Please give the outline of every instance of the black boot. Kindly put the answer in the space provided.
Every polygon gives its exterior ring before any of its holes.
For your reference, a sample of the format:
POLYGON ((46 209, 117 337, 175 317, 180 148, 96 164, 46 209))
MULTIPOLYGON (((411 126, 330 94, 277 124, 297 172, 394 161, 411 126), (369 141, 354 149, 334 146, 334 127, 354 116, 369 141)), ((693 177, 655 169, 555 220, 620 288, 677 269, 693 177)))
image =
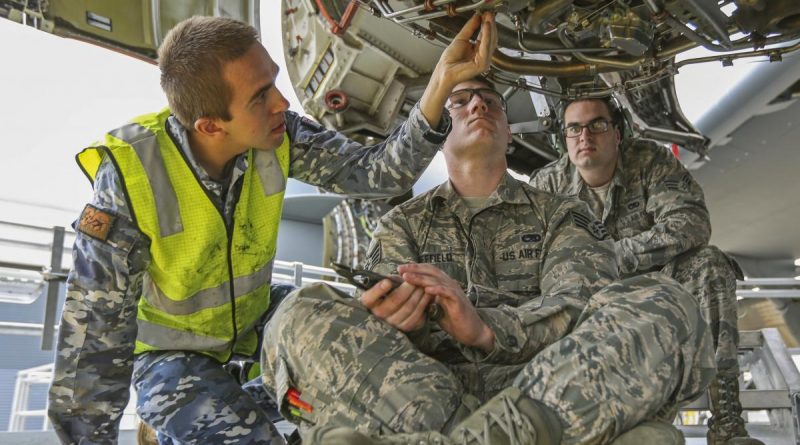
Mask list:
POLYGON ((709 394, 712 416, 708 422, 707 445, 765 445, 762 441, 750 437, 745 428, 745 422, 741 416, 742 408, 739 398, 739 385, 738 378, 734 376, 726 376, 718 375, 709 388, 709 394))
POLYGON ((516 386, 506 389, 485 404, 457 425, 451 432, 449 436, 453 443, 467 445, 556 445, 561 444, 562 426, 555 412, 537 401, 527 397, 516 386))

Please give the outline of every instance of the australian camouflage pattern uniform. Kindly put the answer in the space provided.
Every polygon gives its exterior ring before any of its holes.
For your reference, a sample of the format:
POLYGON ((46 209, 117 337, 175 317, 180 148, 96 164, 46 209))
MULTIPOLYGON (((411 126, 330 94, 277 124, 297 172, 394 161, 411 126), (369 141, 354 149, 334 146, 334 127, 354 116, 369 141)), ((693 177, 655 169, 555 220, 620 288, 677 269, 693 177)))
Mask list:
POLYGON ((393 209, 381 219, 369 252, 368 267, 382 274, 394 274, 398 265, 414 262, 434 264, 458 281, 480 316, 495 332, 494 349, 489 353, 459 344, 430 319, 422 329, 406 334, 370 314, 358 301, 324 284, 307 287, 288 296, 266 328, 262 359, 263 380, 279 401, 284 415, 306 432, 313 425, 343 425, 373 434, 435 430, 447 432, 479 405, 512 384, 557 412, 564 425, 564 443, 604 443, 648 417, 655 417, 680 401, 691 399, 703 389, 714 372, 706 326, 693 299, 677 283, 662 275, 646 275, 618 282, 614 249, 603 227, 584 203, 542 192, 506 174, 497 189, 477 211, 471 211, 448 182, 393 209), (314 411, 294 410, 285 402, 288 388, 295 388, 314 411))
POLYGON ((555 193, 576 197, 587 203, 600 218, 614 240, 621 276, 627 277, 652 271, 660 271, 679 282, 696 297, 711 328, 715 348, 716 364, 720 375, 737 379, 739 371, 737 356, 738 337, 736 295, 736 278, 742 278, 738 265, 717 247, 708 245, 711 233, 710 219, 701 187, 681 164, 666 148, 646 140, 627 140, 620 146, 618 161, 604 204, 585 184, 578 171, 566 155, 532 174, 530 182, 534 187, 555 193))
MULTIPOLYGON (((74 265, 67 282, 67 293, 58 340, 54 379, 49 395, 49 418, 63 443, 116 444, 120 417, 127 403, 132 379, 138 393, 138 413, 147 423, 165 431, 179 443, 282 443, 265 414, 222 367, 219 361, 205 354, 201 344, 194 350, 157 351, 134 355, 140 297, 153 282, 146 275, 152 256, 150 241, 134 221, 120 173, 107 155, 102 161, 94 178, 94 198, 75 225, 77 233, 73 254, 74 265), (90 219, 95 225, 83 224, 90 219)), ((384 142, 373 146, 363 146, 292 112, 285 113, 289 152, 288 176, 332 191, 366 198, 401 194, 410 188, 433 157, 449 129, 449 116, 443 116, 438 128, 432 130, 416 105, 407 121, 384 142)), ((235 158, 227 181, 214 181, 193 158, 186 131, 173 115, 166 120, 164 129, 180 150, 191 170, 227 225, 231 223, 248 163, 247 152, 235 158)), ((126 126, 109 134, 124 138, 126 126)), ((169 437, 160 436, 161 443, 171 443, 169 437)), ((277 231, 277 227, 267 227, 262 230, 277 231)), ((270 310, 278 304, 273 299, 270 310)))

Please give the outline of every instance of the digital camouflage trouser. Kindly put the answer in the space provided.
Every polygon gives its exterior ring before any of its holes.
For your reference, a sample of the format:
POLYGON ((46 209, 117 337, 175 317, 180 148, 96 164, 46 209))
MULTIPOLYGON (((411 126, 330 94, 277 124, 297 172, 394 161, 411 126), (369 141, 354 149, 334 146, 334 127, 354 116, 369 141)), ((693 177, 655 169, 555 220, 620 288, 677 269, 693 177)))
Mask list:
POLYGON ((160 445, 171 445, 225 443, 241 445, 261 444, 280 445, 285 443, 273 425, 261 401, 255 399, 215 360, 202 354, 183 351, 148 352, 137 356, 134 367, 133 383, 137 393, 137 413, 143 421, 157 430, 160 445))
POLYGON ((662 273, 667 274, 680 283, 697 299, 705 318, 711 329, 717 368, 720 375, 732 377, 738 379, 739 370, 737 352, 739 340, 736 289, 736 279, 741 277, 741 272, 737 264, 715 246, 706 246, 682 254, 663 268, 662 273))
MULTIPOLYGON (((132 381, 137 393, 137 413, 142 420, 157 431, 160 445, 219 444, 243 445, 282 444, 286 443, 273 425, 274 403, 265 396, 262 385, 248 383, 243 386, 217 361, 200 353, 187 351, 157 351, 138 355, 135 359, 132 381)), ((295 288, 290 285, 272 284, 270 306, 263 318, 261 325, 269 319, 285 297, 295 288)))
POLYGON ((370 314, 358 301, 325 285, 312 285, 289 296, 265 331, 262 370, 265 384, 276 395, 285 416, 305 430, 313 424, 337 424, 372 433, 448 430, 480 403, 511 383, 557 412, 564 424, 564 444, 603 444, 643 420, 671 412, 675 405, 694 399, 707 385, 715 373, 710 335, 695 300, 675 282, 660 274, 649 274, 616 282, 594 295, 582 315, 578 326, 568 335, 538 353, 530 362, 517 365, 468 364, 456 357, 447 365, 420 352, 405 335, 370 314), (313 412, 290 410, 285 402, 288 387, 299 389, 302 400, 313 406, 313 412))

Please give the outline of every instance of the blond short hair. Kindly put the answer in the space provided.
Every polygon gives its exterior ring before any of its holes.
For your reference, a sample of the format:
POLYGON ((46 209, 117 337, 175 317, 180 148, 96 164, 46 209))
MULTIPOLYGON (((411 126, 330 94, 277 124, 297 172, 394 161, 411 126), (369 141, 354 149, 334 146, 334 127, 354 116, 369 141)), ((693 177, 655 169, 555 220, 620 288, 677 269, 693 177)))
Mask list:
POLYGON ((223 68, 226 63, 243 56, 258 40, 258 30, 247 24, 233 19, 222 17, 205 17, 195 16, 180 22, 169 31, 159 49, 158 58, 161 75, 160 83, 173 113, 184 127, 191 131, 196 120, 203 117, 220 118, 226 121, 232 119, 229 110, 232 94, 230 87, 223 78, 223 68))

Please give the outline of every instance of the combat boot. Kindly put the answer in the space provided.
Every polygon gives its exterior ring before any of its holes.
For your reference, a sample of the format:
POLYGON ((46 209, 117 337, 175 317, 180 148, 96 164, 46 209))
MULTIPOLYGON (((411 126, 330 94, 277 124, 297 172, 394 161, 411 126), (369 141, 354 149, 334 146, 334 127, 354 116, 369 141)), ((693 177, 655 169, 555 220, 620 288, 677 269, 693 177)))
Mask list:
POLYGON ((478 409, 456 426, 449 435, 453 443, 461 445, 556 445, 561 443, 562 426, 556 413, 539 402, 527 397, 516 386, 506 389, 478 409))
POLYGON ((724 376, 718 375, 709 388, 712 417, 708 421, 707 445, 765 445, 762 441, 750 437, 745 428, 744 420, 741 416, 742 409, 739 397, 739 389, 738 378, 734 376, 724 376))
POLYGON ((396 434, 377 437, 368 436, 346 427, 321 426, 312 428, 304 437, 304 444, 325 445, 556 445, 561 443, 562 427, 559 419, 554 412, 540 403, 523 395, 518 388, 507 388, 456 425, 447 438, 438 432, 410 433, 396 434))
POLYGON ((369 436, 347 427, 325 426, 318 426, 311 429, 304 435, 302 444, 307 445, 454 445, 448 438, 437 432, 411 433, 401 433, 382 436, 369 436))
POLYGON ((609 445, 640 445, 644 444, 653 445, 685 445, 685 439, 683 435, 674 425, 661 421, 644 421, 633 428, 622 434, 612 441, 609 445))

